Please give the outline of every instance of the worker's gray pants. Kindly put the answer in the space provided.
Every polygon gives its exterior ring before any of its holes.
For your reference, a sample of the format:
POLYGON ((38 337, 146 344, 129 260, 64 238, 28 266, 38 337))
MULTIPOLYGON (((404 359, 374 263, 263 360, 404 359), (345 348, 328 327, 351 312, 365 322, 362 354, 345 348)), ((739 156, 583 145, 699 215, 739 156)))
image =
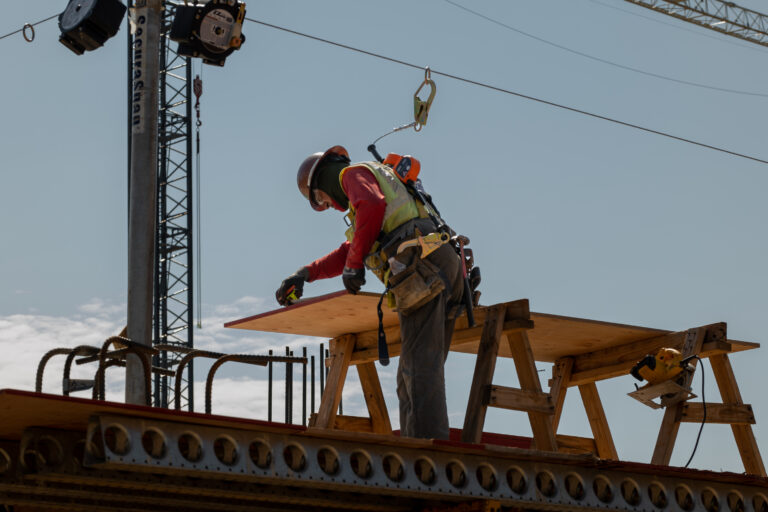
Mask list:
POLYGON ((450 245, 444 245, 426 258, 441 269, 447 284, 446 289, 431 301, 408 315, 400 314, 401 340, 401 351, 397 376, 397 390, 399 401, 401 435, 420 438, 449 439, 449 428, 445 389, 444 368, 454 328, 456 305, 461 302, 464 284, 459 257, 450 245))

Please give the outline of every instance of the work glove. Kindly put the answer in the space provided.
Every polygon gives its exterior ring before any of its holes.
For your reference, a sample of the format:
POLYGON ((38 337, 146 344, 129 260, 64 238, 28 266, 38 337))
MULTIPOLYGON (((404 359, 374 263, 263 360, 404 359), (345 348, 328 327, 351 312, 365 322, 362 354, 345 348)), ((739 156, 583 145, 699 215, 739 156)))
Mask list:
POLYGON ((293 304, 293 302, 302 296, 304 283, 309 279, 309 270, 305 267, 303 267, 295 273, 283 280, 275 295, 277 301, 280 305, 287 306, 293 304))
POLYGON ((342 274, 343 283, 347 291, 352 294, 357 294, 365 283, 365 276, 364 278, 365 271, 363 267, 358 269, 345 267, 342 274))

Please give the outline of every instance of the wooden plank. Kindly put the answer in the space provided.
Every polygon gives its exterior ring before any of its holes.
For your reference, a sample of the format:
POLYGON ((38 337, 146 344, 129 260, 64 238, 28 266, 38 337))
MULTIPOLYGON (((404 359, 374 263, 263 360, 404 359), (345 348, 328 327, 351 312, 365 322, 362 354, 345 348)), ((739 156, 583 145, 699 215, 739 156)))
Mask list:
POLYGON ((529 412, 538 412, 550 415, 554 413, 554 407, 550 395, 542 392, 530 391, 495 385, 491 385, 489 390, 488 405, 494 407, 529 412))
POLYGON ((482 339, 478 351, 465 417, 462 433, 462 442, 479 443, 483 429, 487 408, 486 402, 484 399, 487 388, 492 382, 503 326, 506 308, 502 305, 490 308, 483 323, 482 339))
MULTIPOLYGON (((477 325, 481 326, 485 321, 486 316, 492 307, 501 306, 505 307, 505 322, 515 320, 530 320, 531 316, 528 299, 518 299, 520 300, 509 301, 504 303, 500 303, 493 306, 480 306, 476 308, 475 320, 477 325)), ((465 314, 457 318, 455 326, 456 331, 460 331, 467 330, 468 322, 465 314)))
POLYGON ((343 415, 336 415, 334 422, 334 429, 355 432, 373 432, 372 418, 343 415))
MULTIPOLYGON (((338 415, 337 413, 334 420, 333 429, 346 431, 353 433, 357 432, 372 433, 372 423, 371 418, 345 415, 338 415)), ((310 417, 310 424, 317 422, 317 413, 313 413, 310 417)), ((318 430, 320 427, 313 427, 313 430, 318 430)))
MULTIPOLYGON (((351 360, 351 365, 361 364, 378 360, 378 329, 358 334, 356 348, 351 360)), ((478 319, 477 327, 454 330, 450 349, 457 352, 456 348, 467 343, 472 344, 479 340, 482 332, 482 325, 478 319)), ((385 329, 390 357, 398 356, 401 352, 399 327, 385 329)), ((529 320, 517 319, 504 322, 503 333, 509 333, 519 330, 525 330, 534 328, 534 323, 529 320)))
MULTIPOLYGON (((750 425, 738 424, 732 424, 731 428, 746 471, 747 473, 766 477, 766 471, 754 434, 750 425)), ((727 404, 742 405, 742 398, 728 356, 724 354, 709 358, 723 402, 727 404)))
POLYGON ((733 424, 754 424, 756 423, 753 411, 751 405, 741 404, 728 404, 706 403, 706 406, 700 402, 689 402, 683 405, 681 421, 683 422, 700 423, 704 421, 705 407, 706 407, 706 423, 733 424))
MULTIPOLYGON (((465 315, 457 319, 451 343, 452 351, 463 344, 478 344, 482 333, 482 329, 486 316, 488 307, 477 307, 475 315, 476 327, 468 328, 465 315)), ((528 316, 527 299, 498 304, 507 308, 507 315, 505 320, 504 331, 510 331, 518 329, 531 329, 535 326, 528 316), (514 314, 509 313, 514 310, 514 314)), ((357 333, 357 342, 356 349, 360 351, 378 347, 378 323, 366 331, 357 333)), ((385 327, 388 344, 400 343, 399 325, 385 327)))
POLYGON ((554 408, 554 413, 552 417, 552 429, 556 435, 561 416, 567 390, 570 380, 573 364, 573 358, 568 357, 557 360, 553 366, 552 370, 553 376, 550 385, 550 392, 554 408))
POLYGON ((593 435, 597 450, 597 455, 602 459, 619 460, 618 456, 597 388, 595 383, 590 383, 579 386, 579 390, 593 435))
POLYGON ((589 438, 558 434, 556 438, 559 452, 564 453, 583 454, 588 453, 597 454, 597 447, 594 439, 589 438))
MULTIPOLYGON (((504 335, 515 364, 519 382, 523 390, 540 393, 542 390, 529 341, 525 331, 511 333, 509 336, 504 335)), ((552 425, 552 414, 529 412, 528 415, 532 430, 536 448, 545 451, 557 451, 557 445, 552 425)))
POLYGON ((391 424, 375 364, 371 362, 365 364, 357 365, 358 374, 368 411, 371 419, 372 429, 373 433, 392 434, 391 424))
POLYGON ((330 341, 330 356, 332 360, 315 423, 310 426, 321 428, 329 428, 333 425, 339 406, 349 364, 355 341, 354 335, 345 335, 330 341))
MULTIPOLYGON (((686 331, 661 335, 611 347, 592 352, 581 354, 574 357, 573 376, 572 381, 582 383, 582 375, 598 376, 602 373, 611 374, 618 371, 622 374, 626 374, 636 362, 648 354, 654 354, 661 348, 665 347, 681 349, 686 337, 686 331)), ((725 341, 725 324, 718 323, 707 326, 708 331, 712 333, 706 342, 714 343, 725 341)), ((592 382, 598 379, 592 378, 592 382)))
MULTIPOLYGON (((632 366, 647 353, 652 353, 664 346, 671 346, 675 343, 678 349, 684 338, 684 332, 662 337, 657 337, 632 343, 636 348, 620 346, 601 352, 600 358, 613 362, 604 366, 589 368, 596 363, 589 363, 593 353, 582 354, 574 357, 574 370, 569 381, 571 386, 575 386, 628 374, 632 366), (631 352, 634 358, 618 356, 625 348, 631 352), (619 358, 622 362, 616 362, 604 354, 610 354, 619 358), (668 340, 671 345, 663 345, 668 340), (577 358, 580 366, 575 365, 577 358)), ((376 361, 378 357, 377 339, 378 328, 358 334, 356 348, 350 364, 359 364, 376 361)), ((745 342, 715 340, 705 343, 699 356, 703 358, 718 354, 746 350, 759 347, 759 344, 745 342)), ((478 324, 475 328, 455 330, 451 346, 452 351, 468 353, 467 347, 477 349, 482 326, 478 324)), ((517 330, 533 329, 528 333, 530 340, 539 339, 536 334, 538 325, 529 320, 518 319, 505 321, 503 332, 508 335, 517 330)), ((385 328, 390 356, 394 357, 400 355, 400 337, 399 326, 385 328)), ((537 361, 547 361, 546 354, 544 359, 539 359, 537 355, 541 351, 531 340, 533 353, 537 361)), ((504 350, 501 346, 499 356, 510 357, 509 352, 504 350)))
MULTIPOLYGON (((592 369, 574 372, 571 378, 571 386, 574 386, 621 376, 628 374, 634 364, 646 354, 644 354, 633 361, 626 361, 592 369)), ((754 348, 749 344, 738 345, 734 342, 712 341, 714 342, 704 344, 699 355, 702 359, 714 355, 754 348)), ((653 353, 659 349, 654 346, 655 350, 649 350, 645 353, 653 353)))
MULTIPOLYGON (((672 406, 666 408, 662 421, 651 461, 652 464, 661 465, 669 465, 672 453, 678 432, 682 415, 682 409, 684 402, 680 402, 672 406)), ((708 329, 706 326, 688 330, 681 351, 683 358, 700 353, 708 329)), ((688 372, 682 386, 689 389, 693 376, 693 372, 688 372)), ((693 359, 689 364, 695 368, 697 360, 693 359)))

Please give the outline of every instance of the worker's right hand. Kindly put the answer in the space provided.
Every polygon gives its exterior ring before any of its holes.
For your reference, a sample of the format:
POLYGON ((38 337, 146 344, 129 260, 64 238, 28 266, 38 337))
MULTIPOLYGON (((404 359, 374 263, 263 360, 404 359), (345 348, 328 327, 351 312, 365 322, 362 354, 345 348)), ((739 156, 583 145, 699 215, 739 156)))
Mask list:
POLYGON ((295 273, 283 280, 280 286, 276 292, 276 299, 279 304, 285 306, 291 305, 294 301, 294 297, 298 300, 302 295, 304 282, 309 279, 309 270, 305 267, 303 267, 295 273))

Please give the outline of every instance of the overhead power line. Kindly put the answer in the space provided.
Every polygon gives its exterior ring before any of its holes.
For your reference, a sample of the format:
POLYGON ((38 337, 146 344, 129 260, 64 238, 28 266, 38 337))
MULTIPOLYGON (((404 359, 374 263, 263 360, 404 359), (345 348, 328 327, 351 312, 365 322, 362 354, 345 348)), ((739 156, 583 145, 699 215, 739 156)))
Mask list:
POLYGON ((18 33, 23 32, 29 27, 33 27, 48 21, 55 18, 59 16, 58 13, 49 17, 34 23, 28 23, 23 26, 19 29, 4 35, 0 36, 0 40, 18 33))
MULTIPOLYGON (((598 119, 684 142, 734 156, 761 163, 768 164, 767 160, 696 141, 657 130, 582 110, 499 87, 429 68, 432 74, 441 76, 484 88, 507 94, 598 119)), ((258 20, 246 17, 246 20, 265 26, 317 41, 405 66, 424 71, 424 67, 401 60, 311 35, 258 20)))
MULTIPOLYGON (((484 88, 507 94, 605 121, 687 143, 764 164, 768 164, 767 160, 696 141, 657 130, 594 113, 517 92, 437 70, 431 69, 431 73, 441 76, 484 88)), ((310 39, 405 66, 420 70, 425 69, 418 65, 376 53, 297 31, 251 18, 245 17, 248 21, 310 39)), ((0 40, 23 31, 25 27, 39 25, 57 17, 58 13, 34 23, 28 24, 17 30, 1 36, 0 40)), ((444 0, 457 6, 451 0, 444 0)))
POLYGON ((545 39, 521 30, 476 11, 451 0, 442 0, 445 2, 473 15, 524 36, 559 49, 591 60, 615 67, 655 78, 695 87, 734 94, 763 97, 768 97, 768 94, 733 89, 709 85, 675 78, 651 72, 625 65, 585 53, 545 39))

